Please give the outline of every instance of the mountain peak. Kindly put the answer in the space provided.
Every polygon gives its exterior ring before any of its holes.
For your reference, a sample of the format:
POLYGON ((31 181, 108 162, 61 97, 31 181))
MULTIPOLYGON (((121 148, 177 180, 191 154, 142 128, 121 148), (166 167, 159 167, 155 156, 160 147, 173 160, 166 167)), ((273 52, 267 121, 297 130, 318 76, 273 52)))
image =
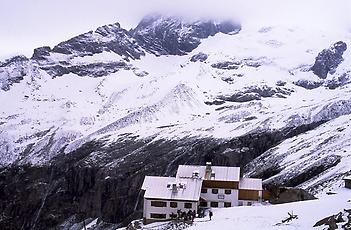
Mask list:
POLYGON ((241 30, 241 26, 237 23, 230 21, 225 21, 217 23, 213 20, 199 20, 191 21, 180 17, 159 15, 149 15, 142 19, 135 29, 131 30, 132 35, 145 50, 156 55, 183 55, 195 49, 201 43, 200 39, 204 39, 214 35, 220 32, 227 34, 236 34, 241 30))

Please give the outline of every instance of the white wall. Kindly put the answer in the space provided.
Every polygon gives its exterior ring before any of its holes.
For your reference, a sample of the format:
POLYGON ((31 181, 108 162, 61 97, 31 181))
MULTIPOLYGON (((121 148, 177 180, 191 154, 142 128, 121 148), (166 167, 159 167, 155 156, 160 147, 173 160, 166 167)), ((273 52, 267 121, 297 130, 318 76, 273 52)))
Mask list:
POLYGON ((254 200, 239 200, 238 202, 240 203, 237 205, 242 206, 250 206, 256 203, 260 203, 260 201, 254 200), (251 204, 251 205, 248 204, 252 203, 251 204))

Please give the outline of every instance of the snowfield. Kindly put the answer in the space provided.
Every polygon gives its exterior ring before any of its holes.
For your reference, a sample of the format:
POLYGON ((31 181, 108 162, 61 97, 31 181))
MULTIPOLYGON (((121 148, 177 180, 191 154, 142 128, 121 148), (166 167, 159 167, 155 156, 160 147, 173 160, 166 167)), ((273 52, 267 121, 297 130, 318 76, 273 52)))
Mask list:
POLYGON ((298 202, 278 205, 269 205, 246 207, 237 207, 222 209, 213 209, 214 215, 210 222, 208 216, 203 219, 196 219, 194 226, 187 229, 191 230, 206 230, 229 229, 251 230, 256 229, 280 229, 299 229, 303 230, 314 229, 323 229, 327 226, 313 227, 317 221, 329 216, 337 214, 345 209, 351 209, 351 190, 345 189, 340 189, 336 195, 331 195, 322 197, 316 200, 298 202), (298 219, 295 219, 288 223, 280 224, 282 220, 288 217, 288 212, 298 216, 298 219))

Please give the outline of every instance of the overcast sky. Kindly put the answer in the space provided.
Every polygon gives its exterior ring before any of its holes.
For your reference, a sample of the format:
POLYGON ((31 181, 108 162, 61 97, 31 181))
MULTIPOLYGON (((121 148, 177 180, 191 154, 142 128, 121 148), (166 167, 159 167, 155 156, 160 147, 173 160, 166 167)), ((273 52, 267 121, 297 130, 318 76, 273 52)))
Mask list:
POLYGON ((314 27, 331 30, 351 30, 351 0, 0 0, 0 59, 15 54, 24 54, 30 57, 34 48, 46 45, 52 46, 75 35, 94 29, 99 26, 116 22, 120 22, 122 26, 127 29, 134 27, 143 16, 155 12, 164 12, 170 14, 178 14, 188 17, 210 17, 239 19, 245 25, 252 25, 267 26, 271 24, 278 24, 298 26, 314 27))

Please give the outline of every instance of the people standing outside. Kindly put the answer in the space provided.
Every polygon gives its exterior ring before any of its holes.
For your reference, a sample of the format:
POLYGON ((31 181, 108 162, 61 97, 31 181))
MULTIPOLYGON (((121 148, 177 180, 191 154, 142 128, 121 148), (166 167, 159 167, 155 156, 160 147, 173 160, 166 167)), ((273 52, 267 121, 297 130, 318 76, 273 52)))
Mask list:
POLYGON ((212 219, 213 213, 210 209, 209 214, 210 221, 212 219))
POLYGON ((177 211, 177 219, 180 220, 181 218, 181 210, 179 208, 177 211))
POLYGON ((195 209, 192 213, 191 219, 193 223, 196 216, 196 212, 195 209))
POLYGON ((187 219, 190 220, 192 219, 192 210, 189 210, 187 214, 187 219))

